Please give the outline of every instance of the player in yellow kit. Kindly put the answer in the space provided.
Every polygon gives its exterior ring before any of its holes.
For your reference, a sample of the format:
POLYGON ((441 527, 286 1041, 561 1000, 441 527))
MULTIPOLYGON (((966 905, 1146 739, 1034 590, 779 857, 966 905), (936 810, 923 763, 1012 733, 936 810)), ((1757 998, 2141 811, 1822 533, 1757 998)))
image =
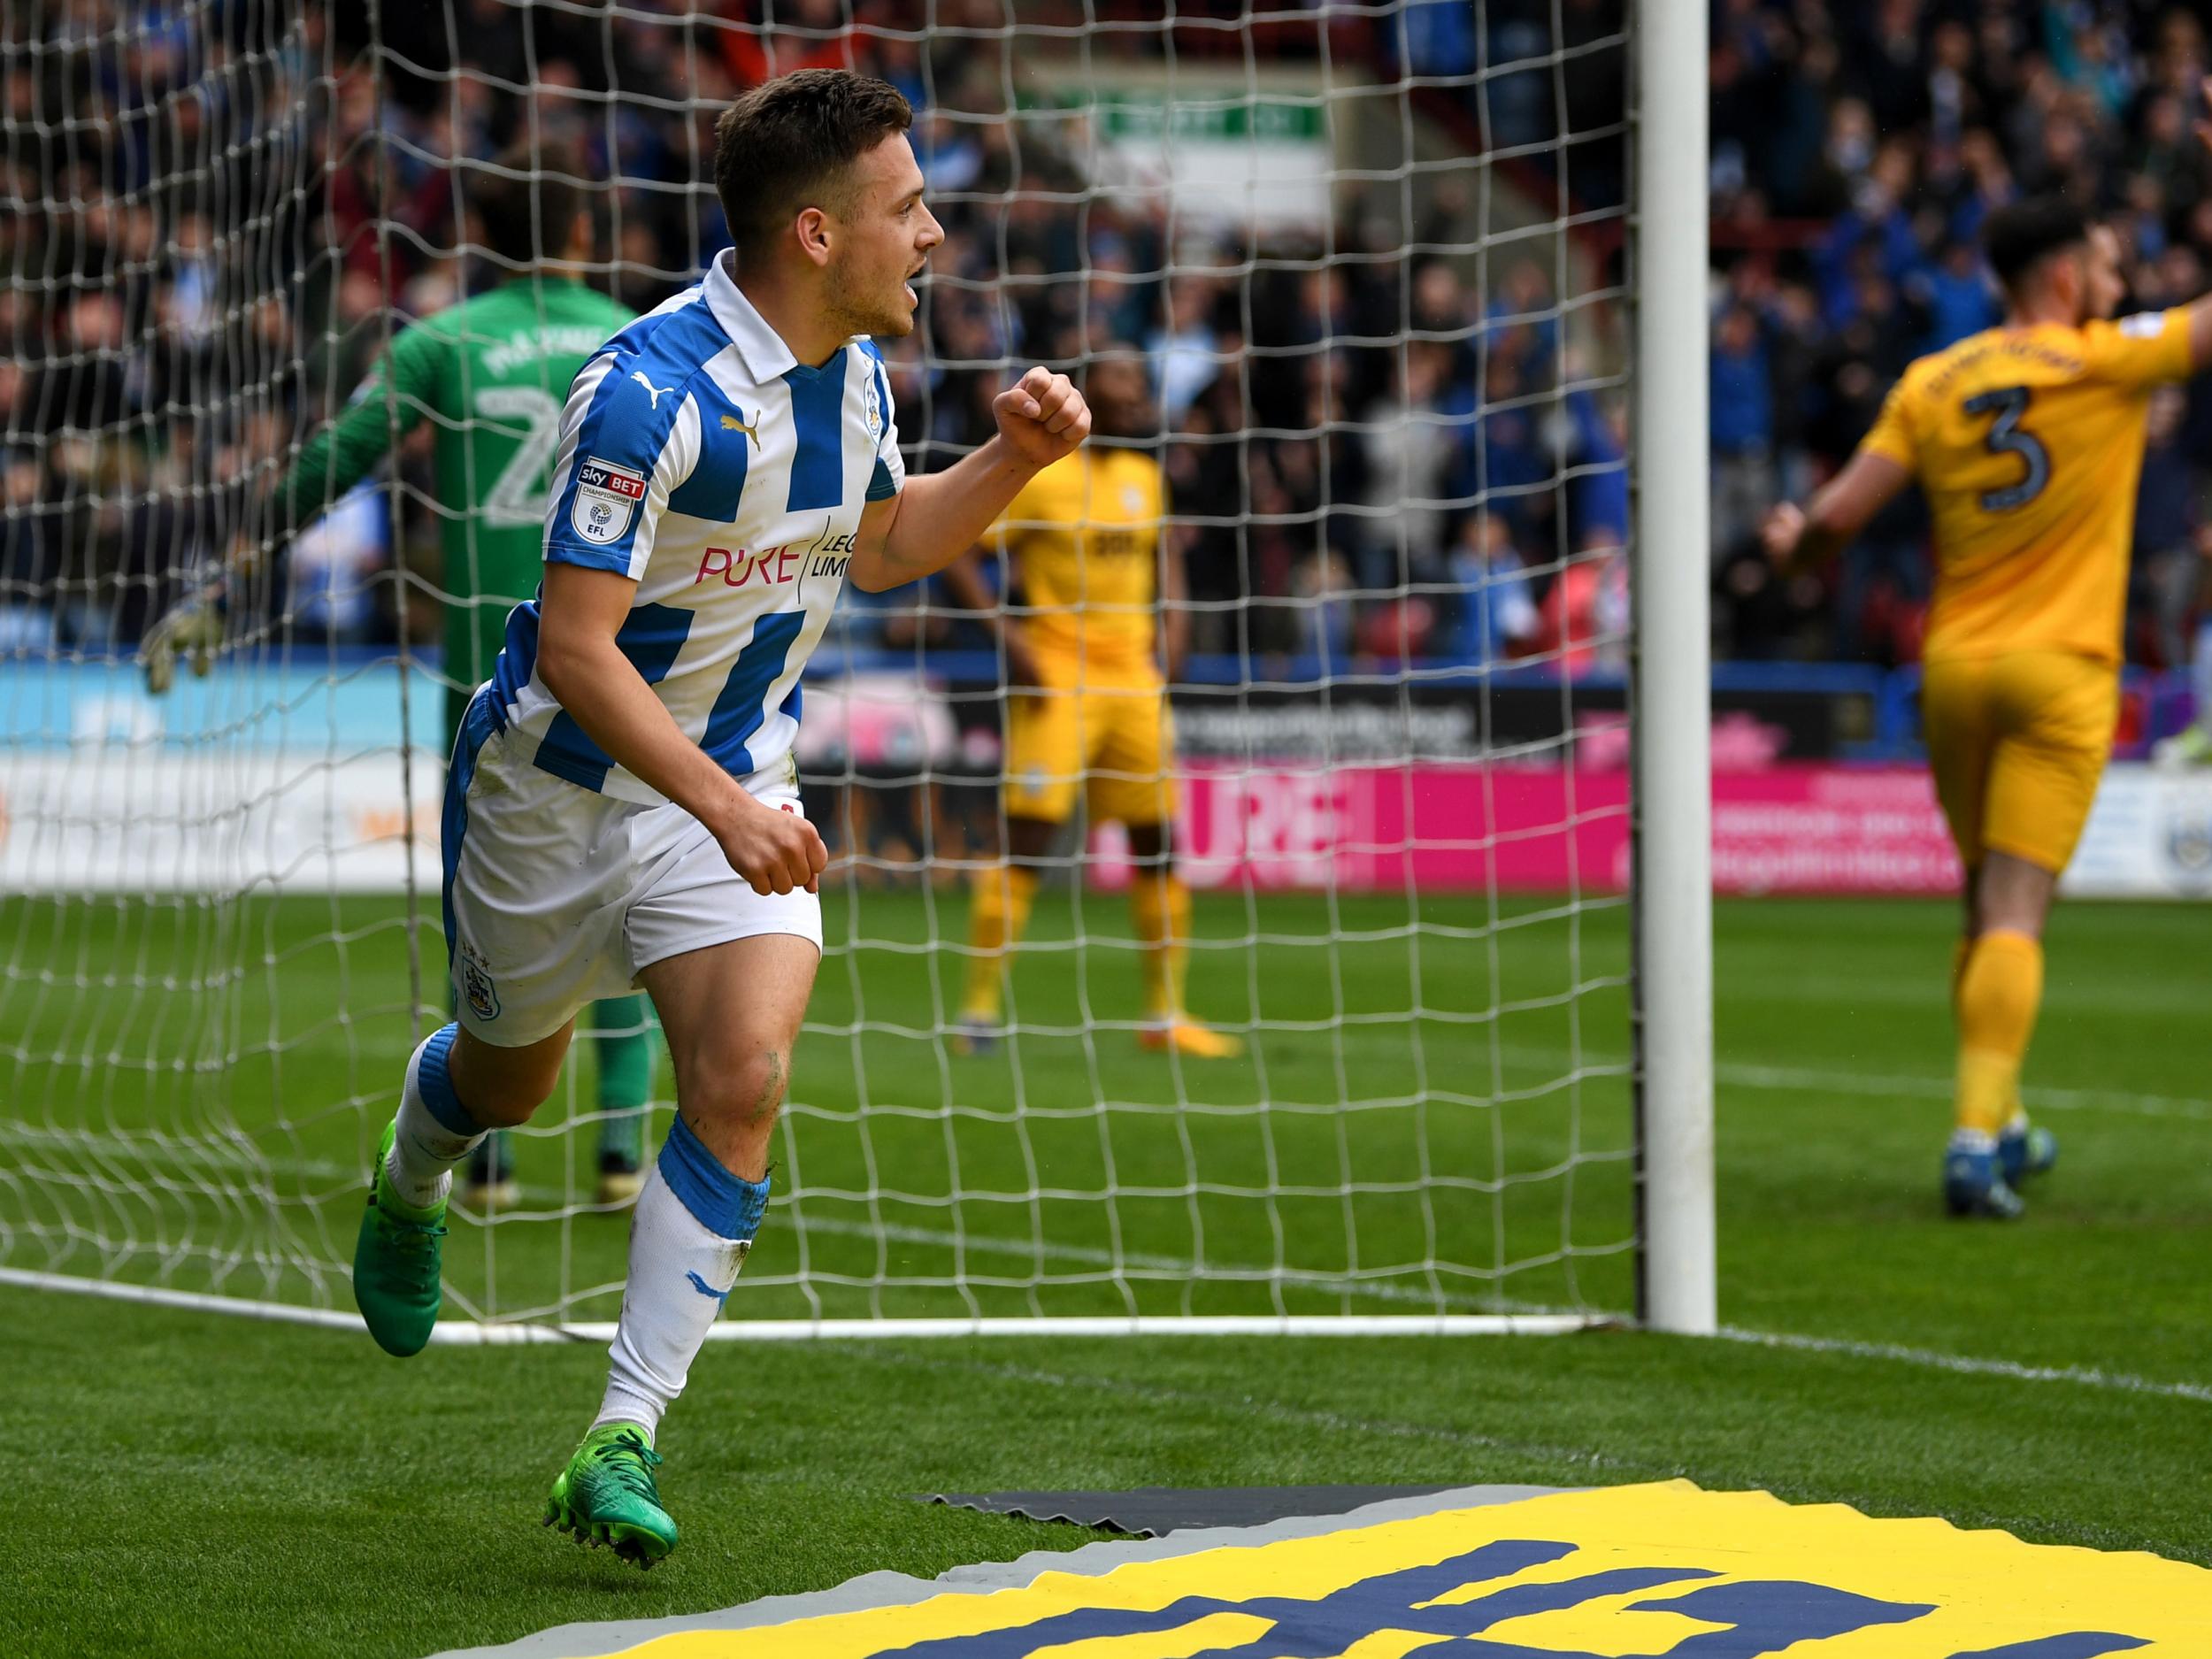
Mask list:
MULTIPOLYGON (((1147 453, 1110 441, 1144 439, 1156 429, 1145 368, 1126 351, 1094 359, 1086 382, 1096 442, 1036 475, 1016 497, 984 543, 1003 560, 1009 603, 999 624, 1009 677, 1003 795, 1008 860, 978 873, 971 931, 972 955, 960 1015, 960 1043, 972 1053, 989 1048, 1002 1027, 1003 959, 1023 933, 1043 864, 1082 792, 1092 818, 1125 825, 1136 869, 1129 894, 1133 924, 1141 945, 1146 1006, 1140 1041, 1202 1058, 1236 1055, 1242 1044, 1188 1018, 1182 996, 1191 901, 1172 864, 1172 724, 1161 664, 1162 646, 1171 672, 1181 657, 1187 625, 1179 557, 1164 541, 1166 495, 1161 465, 1147 453)), ((974 611, 998 616, 972 554, 946 572, 956 596, 974 611)))
POLYGON ((1937 570, 1924 649, 1923 720, 1936 788, 1964 868, 1965 918, 1952 981, 1958 1039, 1955 1129, 1943 1161, 1943 1192, 1953 1214, 2008 1218, 2022 1213, 2017 1184, 2055 1159, 2055 1141, 2022 1112, 2017 1079, 2042 997, 2044 920, 2095 795, 2115 726, 2130 545, 2149 396, 2155 386, 2188 376, 2212 358, 2212 302, 2108 321, 2123 294, 2116 237, 2062 200, 2018 203, 1990 215, 1985 250, 2008 303, 2005 322, 1910 365, 1849 464, 1803 508, 1778 506, 1763 528, 1769 555, 1800 567, 1834 555, 1909 481, 1921 484, 1932 515, 1937 570))

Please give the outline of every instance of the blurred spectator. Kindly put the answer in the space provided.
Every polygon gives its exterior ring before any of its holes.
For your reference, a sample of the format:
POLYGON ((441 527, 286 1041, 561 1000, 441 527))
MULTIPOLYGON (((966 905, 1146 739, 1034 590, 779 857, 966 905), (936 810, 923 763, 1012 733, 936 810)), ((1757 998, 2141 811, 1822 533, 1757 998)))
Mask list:
POLYGON ((1600 540, 1577 552, 1546 593, 1532 642, 1537 657, 1565 678, 1578 678, 1592 672, 1619 673, 1626 669, 1629 614, 1625 550, 1617 542, 1600 540))
POLYGON ((1722 312, 1711 343, 1709 357, 1713 546, 1717 555, 1750 536, 1776 497, 1777 480, 1771 457, 1774 437, 1774 375, 1759 318, 1746 305, 1731 303, 1722 312))
POLYGON ((2136 511, 2130 603, 2135 637, 2129 641, 2131 656, 2163 665, 2178 665, 2188 662, 2190 625, 2197 596, 2199 548, 2204 531, 2200 505, 2200 487, 2181 438, 2186 397, 2179 387, 2165 386, 2153 395, 2136 511))
POLYGON ((357 486, 293 539, 288 561, 291 614, 296 626, 339 643, 361 643, 371 639, 378 611, 375 576, 390 564, 391 546, 387 493, 372 482, 357 486))
POLYGON ((1215 381, 1221 369, 1220 341, 1211 320, 1217 295, 1212 279, 1202 273, 1184 272, 1171 276, 1167 284, 1167 315, 1164 325, 1148 332, 1143 343, 1152 360, 1152 376, 1160 388, 1164 411, 1170 429, 1179 428, 1193 403, 1215 381))
POLYGON ((1364 507, 1357 579, 1362 589, 1381 592, 1433 577, 1442 553, 1455 470, 1472 413, 1471 399, 1461 397, 1450 382, 1452 350, 1441 343, 1417 342, 1406 347, 1394 392, 1370 408, 1361 431, 1365 475, 1364 507))
POLYGON ((1522 562, 1503 518, 1485 513, 1468 518, 1449 560, 1450 581, 1458 601, 1447 642, 1448 655, 1468 664, 1486 666, 1534 648, 1543 623, 1530 595, 1522 562))

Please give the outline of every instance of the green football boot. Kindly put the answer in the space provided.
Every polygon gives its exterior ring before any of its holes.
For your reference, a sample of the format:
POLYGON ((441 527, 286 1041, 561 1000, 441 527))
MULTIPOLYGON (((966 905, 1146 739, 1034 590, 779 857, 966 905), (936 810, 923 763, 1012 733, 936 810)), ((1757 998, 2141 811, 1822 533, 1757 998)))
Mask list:
POLYGON ((386 1170, 396 1134, 396 1122, 386 1126, 376 1158, 370 1192, 357 1237, 352 1280, 356 1302, 373 1339, 388 1355, 410 1357, 426 1347, 437 1318, 442 1300, 441 1258, 446 1203, 423 1210, 406 1205, 391 1189, 386 1170))
POLYGON ((648 1570, 672 1552, 679 1540, 677 1524, 661 1506, 653 1471, 664 1460, 651 1447, 649 1432, 634 1424, 613 1423, 591 1429, 555 1482, 542 1517, 543 1524, 572 1534, 579 1544, 611 1547, 617 1555, 648 1570))

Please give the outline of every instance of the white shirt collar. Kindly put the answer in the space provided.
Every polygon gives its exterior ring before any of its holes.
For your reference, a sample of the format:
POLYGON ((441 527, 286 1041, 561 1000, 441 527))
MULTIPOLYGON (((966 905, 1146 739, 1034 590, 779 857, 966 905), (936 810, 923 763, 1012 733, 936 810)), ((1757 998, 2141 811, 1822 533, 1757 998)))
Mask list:
POLYGON ((793 353, 740 289, 734 279, 734 253, 726 249, 714 259, 703 281, 703 292, 713 315, 735 345, 747 369, 757 384, 779 379, 798 365, 793 353))

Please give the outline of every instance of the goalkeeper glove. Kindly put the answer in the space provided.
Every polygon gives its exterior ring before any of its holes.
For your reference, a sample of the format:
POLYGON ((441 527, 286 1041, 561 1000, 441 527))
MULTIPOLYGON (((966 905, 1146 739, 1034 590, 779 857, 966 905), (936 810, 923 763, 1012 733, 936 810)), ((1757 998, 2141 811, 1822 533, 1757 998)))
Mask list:
POLYGON ((195 676, 205 678, 224 637, 225 619, 222 606, 225 587, 219 578, 199 588, 164 615, 143 636, 138 656, 150 694, 165 695, 174 680, 179 656, 187 656, 195 676))

